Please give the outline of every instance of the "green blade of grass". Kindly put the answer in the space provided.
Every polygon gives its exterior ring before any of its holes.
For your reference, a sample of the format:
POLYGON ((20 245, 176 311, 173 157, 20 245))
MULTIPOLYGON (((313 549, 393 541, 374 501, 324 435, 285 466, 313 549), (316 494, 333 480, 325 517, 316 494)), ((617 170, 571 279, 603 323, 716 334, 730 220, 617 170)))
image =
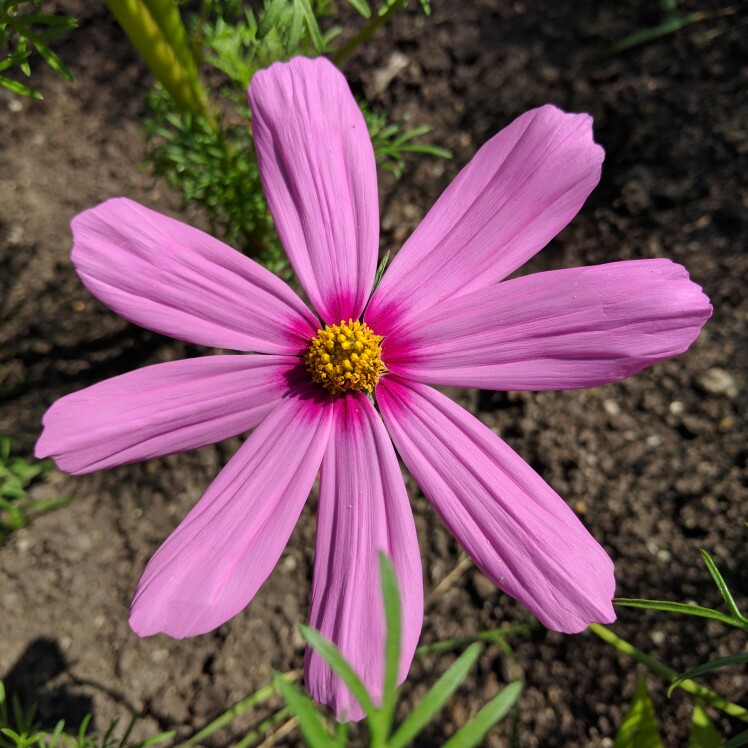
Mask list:
POLYGON ((13 93, 39 100, 43 99, 41 92, 16 81, 7 78, 3 76, 0 76, 0 85, 13 93))
POLYGON ((367 19, 371 17, 371 9, 366 0, 348 0, 349 4, 362 16, 367 19))
POLYGON ((677 676, 673 681, 668 690, 668 696, 670 696, 673 690, 680 685, 683 681, 704 675, 724 667, 748 662, 748 653, 738 653, 738 654, 727 656, 710 661, 677 676))
POLYGON ((289 707, 298 720, 299 727, 308 745, 312 748, 329 748, 332 743, 332 739, 322 718, 310 699, 304 694, 295 685, 284 679, 280 673, 273 673, 273 680, 274 684, 289 707))
POLYGON ((705 550, 701 549, 700 552, 709 571, 733 616, 742 621, 747 622, 748 619, 744 618, 737 606, 729 590, 725 581, 711 557, 705 550))
POLYGON ((637 679, 637 683, 633 700, 627 713, 615 738, 613 748, 662 748, 658 722, 647 688, 645 677, 640 674, 637 679))
POLYGON ((522 683, 515 681, 507 686, 495 697, 484 706, 473 719, 461 728, 444 744, 443 748, 471 748, 479 744, 490 728, 500 721, 517 701, 522 691, 522 683))
POLYGON ((698 699, 694 704, 691 727, 689 738, 688 748, 722 748, 723 741, 707 714, 702 703, 698 699))
POLYGON ((379 557, 380 576, 386 625, 385 664, 382 704, 381 708, 383 724, 382 723, 383 734, 387 735, 389 732, 397 698, 397 687, 401 642, 401 601, 395 573, 391 563, 384 553, 380 552, 379 557))
POLYGON ((411 742, 431 720, 462 683, 470 670, 477 660, 482 650, 482 646, 475 642, 455 661, 405 719, 388 743, 388 748, 403 748, 411 742))
POLYGON ((642 599, 614 598, 614 604, 629 607, 683 614, 712 619, 741 629, 748 630, 748 626, 745 622, 715 610, 696 605, 667 601, 642 599))
POLYGON ((268 718, 264 720, 254 729, 246 735, 236 744, 235 748, 249 748, 254 745, 259 740, 265 737, 266 733, 285 720, 291 715, 291 711, 289 707, 283 707, 268 718))
MULTIPOLYGON (((190 748, 202 742, 208 737, 231 722, 235 718, 252 708, 268 701, 276 692, 276 686, 269 684, 259 689, 242 700, 202 728, 188 739, 173 748, 190 748)), ((280 676, 291 682, 299 676, 300 671, 291 671, 280 676)))
POLYGON ((748 745, 748 731, 744 731, 736 735, 732 738, 723 745, 722 748, 739 748, 742 746, 748 745))
MULTIPOLYGON (((671 682, 679 675, 676 671, 635 647, 627 641, 618 636, 605 626, 598 624, 590 624, 588 630, 619 651, 645 666, 652 672, 671 682)), ((691 695, 699 697, 712 706, 735 718, 748 722, 748 709, 740 705, 726 700, 707 688, 691 680, 684 680, 678 687, 691 695)))
POLYGON ((625 37, 609 47, 609 54, 615 54, 656 40, 660 38, 676 32, 692 24, 705 19, 709 15, 698 12, 680 16, 673 16, 654 26, 639 30, 625 37))
POLYGON ((313 649, 318 652, 329 665, 335 674, 338 675, 354 696, 365 713, 372 714, 375 710, 373 702, 366 688, 351 666, 345 659, 339 649, 315 630, 302 624, 300 628, 301 634, 313 649))

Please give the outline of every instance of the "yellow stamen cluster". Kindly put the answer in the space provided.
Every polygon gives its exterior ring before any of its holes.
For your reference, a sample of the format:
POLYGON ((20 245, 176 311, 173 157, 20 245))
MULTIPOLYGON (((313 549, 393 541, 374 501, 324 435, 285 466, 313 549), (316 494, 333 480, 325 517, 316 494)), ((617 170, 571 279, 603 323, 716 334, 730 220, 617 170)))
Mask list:
POLYGON ((365 323, 349 319, 347 323, 341 321, 339 325, 325 326, 312 341, 304 357, 308 371, 312 376, 313 381, 321 385, 335 395, 349 390, 372 392, 379 378, 387 370, 381 359, 381 342, 384 337, 376 335, 365 323))

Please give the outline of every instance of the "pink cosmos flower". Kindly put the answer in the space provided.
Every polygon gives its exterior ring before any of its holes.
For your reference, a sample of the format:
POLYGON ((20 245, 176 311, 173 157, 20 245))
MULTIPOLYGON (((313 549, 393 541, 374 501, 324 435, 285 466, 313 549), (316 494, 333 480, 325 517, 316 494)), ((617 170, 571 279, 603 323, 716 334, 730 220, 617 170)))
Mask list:
MULTIPOLYGON (((132 603, 130 625, 140 636, 162 632, 179 638, 211 631, 243 609, 275 566, 319 472, 318 520, 310 624, 337 644, 375 696, 382 689, 384 628, 376 554, 384 550, 394 564, 403 597, 402 681, 409 667, 423 622, 422 572, 414 524, 395 449, 447 526, 485 575, 531 610, 547 628, 576 633, 592 622, 613 622, 614 574, 610 559, 561 498, 490 429, 430 385, 509 390, 551 390, 597 386, 622 378, 687 349, 712 311, 708 301, 681 266, 660 258, 554 271, 503 281, 558 233, 575 215, 599 180, 604 151, 592 139, 592 118, 545 106, 522 115, 480 149, 413 233, 372 294, 379 245, 376 163, 363 118, 341 74, 325 59, 296 59, 255 74, 249 90, 253 130, 265 194, 288 258, 315 312, 268 270, 204 233, 125 199, 112 199, 74 218, 72 259, 87 289, 120 315, 146 328, 189 342, 244 352, 158 364, 111 379, 60 399, 46 414, 36 454, 53 457, 62 470, 77 474, 199 447, 253 429, 251 435, 147 565, 132 603)), ((360 719, 358 704, 315 653, 306 652, 306 682, 315 699, 330 704, 340 719, 360 719)))

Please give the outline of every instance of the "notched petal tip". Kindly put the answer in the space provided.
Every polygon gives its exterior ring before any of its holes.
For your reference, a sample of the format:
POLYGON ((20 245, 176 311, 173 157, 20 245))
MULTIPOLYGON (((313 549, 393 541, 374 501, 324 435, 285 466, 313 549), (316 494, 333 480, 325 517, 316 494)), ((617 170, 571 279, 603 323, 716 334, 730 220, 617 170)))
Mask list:
MULTIPOLYGON (((401 644, 398 683, 406 678, 417 644, 423 620, 423 582, 416 529, 396 454, 379 415, 363 394, 352 394, 336 399, 334 426, 321 469, 310 625, 336 644, 361 679, 375 703, 380 703, 383 680, 386 633, 379 568, 379 553, 384 552, 390 560, 397 578, 401 603, 401 644)), ((305 682, 314 699, 329 705, 335 712, 339 721, 357 721, 364 715, 353 695, 317 653, 307 649, 305 657, 305 682)))
POLYGON ((301 390, 286 398, 256 429, 217 477, 197 504, 149 561, 138 584, 131 608, 130 623, 134 631, 142 636, 163 632, 177 639, 211 631, 244 609, 275 566, 290 536, 317 474, 330 431, 331 415, 328 406, 311 401, 301 390))
POLYGON ((612 561, 564 501, 526 463, 482 423, 444 395, 428 387, 390 375, 379 384, 378 400, 384 421, 402 459, 441 518, 478 566, 497 586, 529 608, 547 628, 568 633, 581 631, 591 622, 613 620, 612 601, 615 585, 612 561))
POLYGON ((376 165, 373 148, 363 116, 343 76, 330 62, 323 59, 295 58, 288 62, 279 62, 255 74, 248 89, 248 100, 252 114, 252 126, 260 174, 269 209, 293 269, 319 315, 328 324, 359 317, 370 293, 376 268, 379 232, 378 198, 376 165))
POLYGON ((364 319, 381 334, 390 335, 435 304, 489 287, 508 276, 548 243, 576 214, 599 181, 605 151, 593 140, 592 119, 588 114, 569 114, 550 104, 523 114, 483 145, 441 196, 395 258, 374 292, 364 319))

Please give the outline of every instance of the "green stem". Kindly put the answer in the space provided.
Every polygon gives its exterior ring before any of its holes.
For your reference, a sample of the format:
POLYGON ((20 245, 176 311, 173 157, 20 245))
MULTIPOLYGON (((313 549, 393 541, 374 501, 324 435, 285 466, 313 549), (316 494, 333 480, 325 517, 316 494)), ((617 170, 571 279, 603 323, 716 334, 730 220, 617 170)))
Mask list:
MULTIPOLYGON (((209 736, 227 725, 234 719, 248 710, 267 701, 278 692, 272 683, 261 688, 223 713, 185 741, 178 744, 173 748, 190 748, 202 742, 209 736)), ((301 671, 291 671, 283 674, 284 678, 292 682, 298 679, 301 671)))
POLYGON ((501 643, 507 638, 515 635, 529 632, 539 627, 537 622, 520 624, 501 629, 483 631, 471 636, 460 637, 448 640, 443 640, 422 646, 417 648, 415 654, 419 656, 432 653, 441 653, 465 648, 476 642, 493 643, 501 643))
MULTIPOLYGON (((662 677, 671 683, 678 676, 677 672, 638 649, 628 642, 615 634, 609 629, 599 624, 591 624, 588 629, 604 641, 636 661, 644 665, 654 673, 662 677)), ((677 686, 691 695, 699 697, 712 706, 735 718, 748 722, 748 709, 722 698, 712 691, 690 680, 683 680, 677 686)))
POLYGON ((260 723, 256 728, 246 735, 236 744, 235 748, 248 748, 253 745, 269 731, 292 715, 291 711, 289 707, 283 707, 268 718, 260 723))
POLYGON ((191 80, 197 80, 197 68, 194 57, 188 43, 187 34, 176 4, 173 0, 144 0, 149 11, 173 50, 177 58, 184 67, 191 80))
POLYGON ((332 62, 338 66, 352 54, 374 34, 380 26, 387 22, 394 15, 405 7, 407 0, 400 0, 391 5, 384 14, 378 15, 373 19, 355 36, 332 55, 332 62))
POLYGON ((206 94, 195 74, 185 67, 165 33, 143 0, 105 0, 105 3, 130 39, 150 69, 172 98, 177 106, 181 110, 206 119, 213 130, 217 131, 218 126, 208 106, 206 94))

